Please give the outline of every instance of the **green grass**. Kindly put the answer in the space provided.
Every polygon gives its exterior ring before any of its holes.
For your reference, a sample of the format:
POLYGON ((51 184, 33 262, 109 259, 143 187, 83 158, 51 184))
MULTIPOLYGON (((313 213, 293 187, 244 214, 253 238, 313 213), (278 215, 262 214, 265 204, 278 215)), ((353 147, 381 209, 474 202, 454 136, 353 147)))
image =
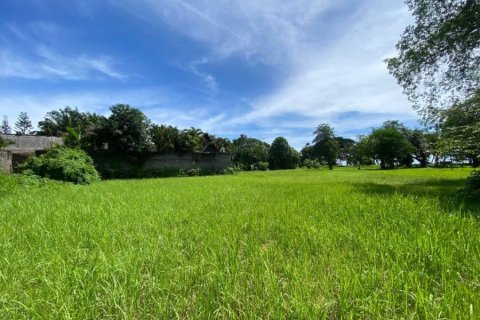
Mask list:
POLYGON ((469 173, 469 169, 419 169, 390 171, 343 169, 333 170, 302 170, 242 173, 232 176, 107 181, 87 186, 48 184, 32 187, 13 187, 0 195, 0 319, 65 318, 165 319, 176 318, 267 318, 275 319, 336 318, 369 319, 404 318, 436 319, 441 318, 480 319, 480 243, 479 206, 465 204, 455 195, 469 173))

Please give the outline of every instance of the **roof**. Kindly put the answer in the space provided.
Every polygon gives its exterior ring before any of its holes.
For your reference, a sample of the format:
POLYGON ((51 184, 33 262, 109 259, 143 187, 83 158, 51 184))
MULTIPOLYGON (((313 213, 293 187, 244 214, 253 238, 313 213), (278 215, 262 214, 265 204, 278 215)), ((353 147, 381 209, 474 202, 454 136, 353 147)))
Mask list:
POLYGON ((8 135, 0 134, 1 138, 12 143, 8 145, 3 149, 12 152, 35 151, 49 149, 58 144, 63 145, 63 140, 59 137, 42 136, 22 135, 8 135))

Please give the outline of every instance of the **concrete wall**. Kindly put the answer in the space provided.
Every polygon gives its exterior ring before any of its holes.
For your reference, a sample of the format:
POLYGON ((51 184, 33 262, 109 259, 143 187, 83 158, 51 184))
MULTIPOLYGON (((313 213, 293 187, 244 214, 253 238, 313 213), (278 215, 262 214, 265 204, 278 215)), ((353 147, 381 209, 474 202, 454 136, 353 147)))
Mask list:
POLYGON ((12 156, 11 152, 7 151, 0 151, 0 172, 7 173, 7 174, 12 172, 12 156))
POLYGON ((121 156, 97 150, 92 156, 96 167, 102 177, 106 179, 115 178, 124 178, 147 177, 166 176, 173 174, 175 170, 183 170, 188 171, 192 169, 198 169, 218 171, 224 170, 231 166, 231 155, 227 153, 188 153, 180 155, 174 153, 161 155, 153 154, 145 158, 135 158, 132 156, 121 156))
POLYGON ((8 135, 0 134, 0 137, 10 143, 0 151, 0 171, 6 173, 10 173, 14 171, 18 165, 26 161, 31 156, 40 154, 56 145, 63 145, 63 139, 59 137, 35 136, 31 136, 27 135, 23 136, 17 135, 8 135))
POLYGON ((227 153, 189 153, 184 155, 173 154, 155 155, 148 159, 142 168, 142 170, 151 171, 166 169, 167 168, 172 169, 211 169, 222 170, 231 166, 231 156, 227 153))
POLYGON ((12 143, 3 148, 5 150, 15 152, 36 151, 41 150, 45 150, 49 149, 58 144, 63 146, 63 139, 59 137, 37 136, 32 136, 24 135, 26 136, 14 135, 6 135, 0 134, 0 137, 7 141, 12 143))

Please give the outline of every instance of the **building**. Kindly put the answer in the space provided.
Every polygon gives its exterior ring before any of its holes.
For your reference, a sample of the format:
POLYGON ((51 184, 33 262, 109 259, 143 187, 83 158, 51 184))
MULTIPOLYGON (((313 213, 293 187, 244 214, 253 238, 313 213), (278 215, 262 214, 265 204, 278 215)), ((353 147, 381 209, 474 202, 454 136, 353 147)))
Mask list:
POLYGON ((0 137, 7 142, 7 146, 0 150, 0 172, 9 173, 13 172, 18 165, 33 155, 38 155, 42 153, 56 145, 63 145, 63 140, 59 137, 36 136, 26 135, 8 135, 0 134, 0 137))

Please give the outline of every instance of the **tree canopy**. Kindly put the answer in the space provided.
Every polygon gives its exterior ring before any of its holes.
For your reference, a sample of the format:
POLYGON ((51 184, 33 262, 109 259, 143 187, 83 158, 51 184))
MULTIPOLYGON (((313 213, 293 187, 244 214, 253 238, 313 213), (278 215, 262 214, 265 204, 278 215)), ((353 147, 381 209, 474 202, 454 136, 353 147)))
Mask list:
POLYGON ((375 157, 380 160, 380 165, 382 169, 394 169, 397 163, 404 163, 403 160, 413 152, 413 148, 412 146, 406 137, 399 129, 394 127, 385 126, 373 130, 369 138, 371 145, 371 151, 375 157))
POLYGON ((473 96, 480 87, 480 13, 480 0, 406 0, 407 4, 414 17, 414 23, 407 27, 396 46, 398 53, 396 57, 387 60, 389 70, 394 76, 416 108, 429 120, 436 115, 435 110, 440 106, 447 107, 454 103, 461 102, 473 96))
POLYGON ((441 111, 440 116, 440 122, 439 126, 441 130, 440 148, 445 152, 454 155, 458 158, 471 158, 473 166, 477 167, 480 163, 480 92, 477 95, 463 103, 441 111))
POLYGON ((269 153, 269 157, 270 169, 276 170, 277 169, 292 169, 296 167, 300 159, 298 152, 289 145, 287 140, 283 137, 277 137, 272 143, 269 153))
POLYGON ((0 127, 0 133, 5 134, 11 134, 11 128, 9 124, 7 116, 4 116, 2 122, 1 126, 0 127))
POLYGON ((111 114, 108 119, 109 129, 108 143, 111 150, 119 152, 136 153, 140 153, 147 150, 149 147, 148 139, 149 121, 142 111, 127 104, 118 104, 110 107, 111 114))
POLYGON ((33 128, 33 126, 31 122, 27 113, 25 112, 20 112, 20 113, 16 122, 15 123, 15 127, 16 133, 22 135, 29 134, 33 128))
POLYGON ((338 157, 339 149, 338 141, 336 140, 334 132, 330 125, 323 123, 318 126, 314 132, 313 132, 315 136, 313 140, 314 145, 313 148, 314 154, 320 159, 324 160, 328 165, 331 171, 338 157))
POLYGON ((232 140, 233 161, 238 165, 244 169, 249 170, 253 167, 257 167, 260 162, 269 162, 269 154, 270 146, 269 144, 258 139, 249 137, 243 134, 236 139, 232 140))

